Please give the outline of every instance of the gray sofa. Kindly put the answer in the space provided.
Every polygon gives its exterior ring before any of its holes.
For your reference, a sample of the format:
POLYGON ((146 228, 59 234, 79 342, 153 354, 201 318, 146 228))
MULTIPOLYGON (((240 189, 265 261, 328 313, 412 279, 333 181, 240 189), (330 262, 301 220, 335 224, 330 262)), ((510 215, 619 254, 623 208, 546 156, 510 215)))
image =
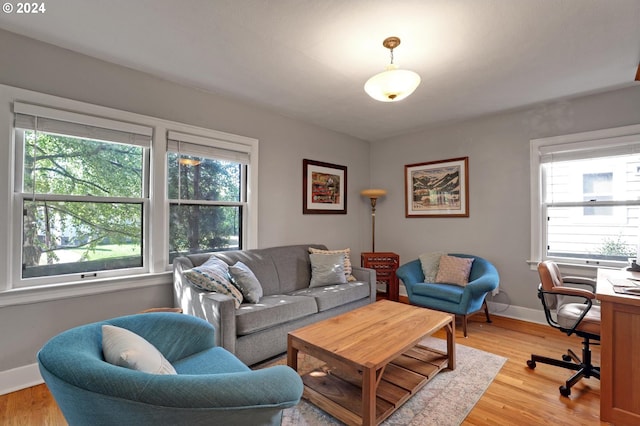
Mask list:
POLYGON ((174 279, 174 299, 176 306, 181 307, 184 313, 203 318, 214 326, 217 344, 232 352, 248 366, 286 352, 288 332, 317 321, 329 318, 376 301, 376 276, 374 270, 353 265, 352 275, 358 280, 344 284, 310 288, 311 268, 308 247, 326 250, 326 246, 315 244, 273 247, 262 249, 230 251, 189 255, 175 258, 173 263, 174 279), (231 297, 220 293, 204 291, 193 285, 184 276, 182 272, 204 263, 213 254, 231 266, 239 260, 249 267, 262 286, 263 296, 257 304, 243 303, 237 310, 231 297))

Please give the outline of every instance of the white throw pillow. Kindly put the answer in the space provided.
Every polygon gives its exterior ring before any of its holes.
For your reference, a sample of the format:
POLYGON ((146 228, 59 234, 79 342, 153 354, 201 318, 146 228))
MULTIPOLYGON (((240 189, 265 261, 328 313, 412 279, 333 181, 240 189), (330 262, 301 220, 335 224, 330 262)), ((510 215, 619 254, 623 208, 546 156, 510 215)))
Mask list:
POLYGON ((165 357, 150 343, 142 337, 126 329, 110 325, 102 325, 102 340, 103 354, 106 361, 114 365, 153 374, 177 374, 175 369, 165 357))

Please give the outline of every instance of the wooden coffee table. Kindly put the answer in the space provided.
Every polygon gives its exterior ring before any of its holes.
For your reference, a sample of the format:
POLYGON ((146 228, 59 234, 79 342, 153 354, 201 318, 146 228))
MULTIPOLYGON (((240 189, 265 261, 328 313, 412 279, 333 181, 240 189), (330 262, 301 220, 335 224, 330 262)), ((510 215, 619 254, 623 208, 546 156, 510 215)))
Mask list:
POLYGON ((302 376, 305 387, 303 397, 348 425, 376 425, 383 421, 419 390, 443 368, 455 369, 455 324, 454 315, 387 300, 382 300, 349 312, 296 330, 288 334, 287 364, 298 371, 298 352, 303 352, 326 363, 324 367, 310 372, 302 376), (447 352, 441 352, 418 344, 423 338, 444 327, 447 334, 447 352))

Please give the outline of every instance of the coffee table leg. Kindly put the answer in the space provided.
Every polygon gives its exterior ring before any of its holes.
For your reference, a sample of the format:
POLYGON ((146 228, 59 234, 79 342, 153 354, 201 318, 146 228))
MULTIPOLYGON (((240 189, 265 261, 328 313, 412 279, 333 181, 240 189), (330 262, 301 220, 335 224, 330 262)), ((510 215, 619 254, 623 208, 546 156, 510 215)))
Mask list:
POLYGON ((362 393, 363 401, 363 410, 362 425, 376 425, 376 389, 377 381, 375 368, 365 367, 363 373, 362 393))
POLYGON ((298 349, 293 346, 290 335, 289 337, 288 335, 287 356, 287 365, 293 369, 297 372, 298 364, 298 349))
POLYGON ((456 317, 452 316, 452 321, 447 325, 445 327, 447 335, 447 345, 448 367, 450 370, 454 370, 456 361, 455 340, 455 318, 456 317))

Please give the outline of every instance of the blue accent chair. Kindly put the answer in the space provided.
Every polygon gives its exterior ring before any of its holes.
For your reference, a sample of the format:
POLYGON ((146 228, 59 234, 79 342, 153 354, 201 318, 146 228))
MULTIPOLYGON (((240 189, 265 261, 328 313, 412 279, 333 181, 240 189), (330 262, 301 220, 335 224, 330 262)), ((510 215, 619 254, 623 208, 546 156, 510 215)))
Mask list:
POLYGON ((416 259, 403 265, 397 269, 396 274, 405 284, 410 304, 463 316, 463 333, 467 338, 467 317, 479 311, 484 308, 487 322, 491 322, 485 298, 488 293, 496 289, 499 284, 499 276, 495 267, 488 261, 480 257, 466 254, 458 254, 452 253, 451 256, 470 258, 474 258, 468 284, 464 287, 452 284, 426 283, 420 260, 416 259))
POLYGON ((192 316, 166 312, 136 314, 81 326, 65 331, 49 340, 39 352, 37 357, 41 374, 65 417, 70 425, 241 425, 277 425, 281 423, 283 409, 294 406, 299 402, 303 389, 302 380, 294 370, 283 365, 253 371, 231 353, 215 345, 214 329, 208 322, 192 316), (150 374, 110 364, 103 359, 101 327, 104 323, 127 329, 141 336, 155 346, 175 368, 177 375, 162 375, 150 374))

